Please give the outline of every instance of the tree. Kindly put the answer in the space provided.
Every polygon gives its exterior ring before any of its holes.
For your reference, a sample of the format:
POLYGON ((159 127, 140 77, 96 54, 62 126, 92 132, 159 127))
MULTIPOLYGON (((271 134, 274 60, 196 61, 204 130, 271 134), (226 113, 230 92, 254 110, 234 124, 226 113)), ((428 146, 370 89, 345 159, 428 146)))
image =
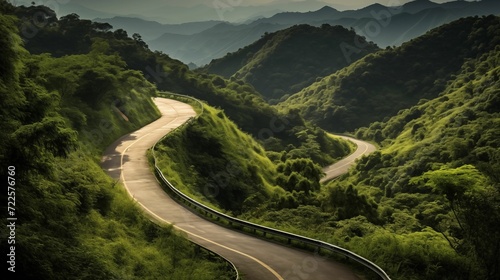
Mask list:
POLYGON ((438 170, 430 171, 416 178, 412 179, 411 183, 419 183, 423 182, 446 197, 449 202, 450 209, 456 222, 458 231, 441 232, 448 240, 450 244, 458 253, 474 259, 485 272, 487 279, 500 279, 500 273, 500 231, 500 194, 498 186, 490 186, 485 176, 472 165, 466 165, 456 168, 444 167, 438 170))
POLYGON ((132 37, 136 42, 138 45, 146 49, 148 48, 148 46, 143 40, 141 35, 137 33, 134 33, 132 36, 132 37))

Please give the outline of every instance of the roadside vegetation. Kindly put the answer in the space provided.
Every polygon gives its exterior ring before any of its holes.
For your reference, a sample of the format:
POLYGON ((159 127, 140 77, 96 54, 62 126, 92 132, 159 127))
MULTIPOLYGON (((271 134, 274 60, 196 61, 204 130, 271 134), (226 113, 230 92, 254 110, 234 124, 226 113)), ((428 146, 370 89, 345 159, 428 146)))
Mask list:
POLYGON ((158 145, 160 167, 174 185, 189 195, 219 210, 250 221, 323 240, 349 249, 377 263, 394 279, 500 279, 499 132, 500 19, 494 16, 462 19, 438 28, 397 48, 388 48, 369 55, 305 88, 276 107, 269 105, 255 88, 243 80, 190 71, 188 67, 162 53, 150 51, 137 33, 129 37, 125 31, 70 15, 58 18, 50 11, 38 6, 15 8, 1 0, 0 49, 1 130, 5 136, 0 143, 1 166, 16 166, 20 196, 18 238, 19 270, 24 272, 25 279, 66 279, 70 278, 115 279, 155 279, 165 275, 178 279, 224 279, 223 265, 208 261, 171 228, 158 228, 145 219, 117 184, 109 179, 98 166, 101 151, 116 138, 155 119, 159 115, 149 99, 158 89, 191 95, 206 102, 204 112, 189 125, 173 133, 158 145), (320 185, 321 167, 351 153, 352 147, 344 141, 329 137, 323 129, 353 133, 358 137, 378 143, 381 150, 359 160, 349 173, 324 185, 320 185), (41 9, 46 14, 48 24, 23 46, 16 27, 30 21, 29 15, 41 9), (18 15, 22 21, 4 14, 18 15))
MULTIPOLYGON (((3 101, 0 111, 2 138, 0 142, 0 163, 3 175, 9 165, 15 167, 16 189, 16 214, 15 272, 18 279, 230 279, 230 272, 226 271, 225 263, 212 261, 171 227, 159 227, 147 219, 119 184, 108 177, 99 165, 102 150, 119 136, 136 129, 156 119, 159 115, 151 100, 157 89, 137 71, 127 69, 119 55, 106 55, 99 50, 107 45, 103 42, 95 42, 90 53, 55 58, 49 54, 33 55, 24 49, 17 30, 15 17, 6 15, 11 7, 2 0, 0 20, 0 95, 3 101)), ((12 245, 2 241, 0 247, 3 252, 9 252, 12 245)), ((2 226, 1 235, 8 236, 7 228, 2 226)), ((2 201, 7 201, 6 192, 1 192, 2 201)), ((3 213, 7 213, 6 203, 1 206, 3 213)))
MULTIPOLYGON (((394 279, 498 279, 500 271, 500 244, 497 237, 500 233, 499 182, 499 101, 500 47, 489 48, 497 36, 485 36, 482 45, 487 51, 472 59, 468 59, 431 98, 423 99, 380 122, 374 122, 368 127, 356 129, 355 136, 379 143, 380 150, 359 160, 349 173, 325 185, 316 185, 312 179, 308 193, 295 188, 304 184, 297 172, 308 169, 299 163, 302 159, 282 161, 279 152, 267 151, 267 155, 274 165, 272 176, 252 181, 235 176, 234 181, 226 181, 227 177, 214 177, 199 186, 215 185, 225 181, 223 191, 244 184, 254 188, 253 194, 259 199, 243 201, 243 207, 234 210, 216 201, 218 197, 211 193, 197 192, 221 209, 241 218, 264 225, 323 240, 349 249, 377 263, 394 279)), ((231 167, 245 166, 244 162, 255 158, 253 139, 238 139, 238 148, 222 154, 231 155, 245 154, 240 159, 226 158, 219 164, 211 162, 211 166, 220 166, 211 172, 225 172, 228 161, 231 167)), ((457 28, 460 24, 473 24, 479 33, 484 22, 494 22, 499 18, 487 17, 457 21, 442 29, 457 28)), ((167 138, 163 144, 178 147, 190 141, 187 136, 180 140, 167 138)), ((268 174, 273 165, 256 163, 255 174, 268 174)), ((436 29, 432 34, 415 40, 425 45, 425 40, 441 34, 436 29)), ((214 123, 203 126, 208 132, 224 125, 214 123)), ((181 168, 175 172, 182 178, 189 177, 181 168)), ((183 135, 196 128, 196 124, 178 133, 183 135)), ((165 157, 173 156, 173 150, 165 149, 165 157)), ((210 141, 217 142, 217 132, 210 141)), ((227 130, 219 135, 232 135, 227 130)), ((196 169, 196 162, 192 160, 191 165, 196 169)))
MULTIPOLYGON (((272 151, 267 151, 250 135, 241 131, 221 110, 205 105, 204 112, 193 123, 182 129, 176 130, 164 139, 157 147, 158 164, 163 172, 173 185, 194 198, 211 205, 218 210, 225 211, 234 215, 239 215, 249 210, 258 208, 265 212, 271 206, 276 209, 295 207, 315 196, 320 187, 319 180, 322 175, 321 167, 303 155, 321 153, 319 144, 312 139, 305 145, 278 152, 272 151)), ((350 146, 343 141, 339 141, 328 137, 328 142, 349 152, 350 146)))

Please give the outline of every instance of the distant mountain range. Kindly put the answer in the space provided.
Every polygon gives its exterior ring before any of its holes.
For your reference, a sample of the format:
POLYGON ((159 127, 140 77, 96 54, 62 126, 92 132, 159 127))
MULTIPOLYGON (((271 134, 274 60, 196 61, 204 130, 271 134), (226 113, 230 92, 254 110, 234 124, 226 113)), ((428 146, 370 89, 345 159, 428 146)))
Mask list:
POLYGON ((162 24, 158 22, 145 20, 144 19, 125 17, 114 17, 112 18, 107 18, 103 19, 99 18, 93 20, 97 22, 106 22, 112 25, 116 29, 120 28, 126 30, 129 34, 137 33, 141 35, 143 40, 147 41, 156 39, 167 33, 182 35, 190 35, 199 33, 220 23, 223 21, 211 21, 193 22, 178 24, 162 24))
MULTIPOLYGON (((112 0, 82 0, 60 1, 47 1, 15 0, 13 4, 29 6, 34 2, 48 2, 47 5, 54 9, 58 16, 62 16, 73 13, 79 14, 81 18, 86 19, 121 17, 135 17, 146 20, 152 20, 167 24, 177 24, 189 22, 212 21, 222 21, 243 23, 244 22, 250 22, 263 17, 269 17, 277 13, 286 11, 305 12, 319 9, 328 4, 320 0, 303 0, 299 1, 279 0, 274 0, 268 3, 252 3, 252 1, 244 1, 216 0, 212 1, 200 0, 168 0, 170 1, 158 0, 134 1, 112 0)), ((334 7, 343 10, 351 8, 343 5, 333 4, 334 7)))
POLYGON ((297 24, 307 24, 315 26, 319 26, 325 23, 332 25, 341 25, 348 28, 352 28, 359 34, 374 42, 380 47, 397 46, 423 34, 433 28, 452 21, 462 17, 479 15, 500 14, 500 0, 484 0, 476 2, 454 1, 441 4, 435 3, 428 0, 417 0, 400 6, 390 7, 379 4, 374 4, 361 9, 341 11, 328 6, 309 12, 282 12, 267 18, 259 18, 248 23, 238 24, 213 21, 202 23, 171 25, 166 26, 163 35, 158 23, 144 21, 139 23, 137 19, 130 18, 130 23, 127 18, 99 19, 111 23, 116 28, 122 28, 130 32, 143 34, 145 40, 152 49, 161 51, 186 63, 192 62, 200 66, 209 63, 212 59, 222 57, 227 53, 235 51, 258 40, 266 32, 272 32, 290 27, 297 24))

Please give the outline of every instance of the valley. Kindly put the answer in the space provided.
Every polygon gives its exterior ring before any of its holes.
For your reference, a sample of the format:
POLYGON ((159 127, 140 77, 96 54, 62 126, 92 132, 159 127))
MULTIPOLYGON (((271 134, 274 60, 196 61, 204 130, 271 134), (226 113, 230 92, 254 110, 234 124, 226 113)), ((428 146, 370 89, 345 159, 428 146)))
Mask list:
MULTIPOLYGON (((500 275, 500 128, 500 8, 496 0, 440 2, 418 0, 391 6, 376 4, 353 10, 297 2, 292 6, 301 11, 265 13, 246 22, 229 22, 202 18, 193 22, 160 23, 125 15, 107 24, 104 12, 99 22, 72 13, 61 16, 51 8, 37 5, 19 6, 0 0, 0 82, 1 110, 0 166, 7 172, 16 169, 16 277, 26 279, 254 279, 440 279, 498 279, 500 275), (167 45, 172 49, 157 51, 167 45)), ((1 241, 1 251, 12 252, 7 242, 1 241)), ((251 10, 243 3, 233 11, 251 10)), ((2 236, 12 234, 3 226, 2 236)))

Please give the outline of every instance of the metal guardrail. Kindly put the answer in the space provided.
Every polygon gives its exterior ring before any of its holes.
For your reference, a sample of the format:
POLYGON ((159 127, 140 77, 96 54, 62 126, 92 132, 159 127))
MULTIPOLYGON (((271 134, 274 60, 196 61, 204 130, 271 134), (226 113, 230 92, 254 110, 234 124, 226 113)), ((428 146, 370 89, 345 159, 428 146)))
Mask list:
MULTIPOLYGON (((199 100, 190 96, 179 94, 168 92, 160 92, 163 97, 171 98, 176 96, 192 100, 200 104, 201 109, 201 113, 194 118, 191 118, 186 122, 180 126, 169 132, 169 133, 179 129, 187 125, 200 116, 204 111, 204 107, 203 103, 199 100)), ((241 280, 238 269, 236 267, 231 261, 217 253, 199 244, 192 242, 192 243, 208 253, 210 255, 212 255, 226 262, 230 268, 235 273, 234 280, 241 280)), ((168 133, 155 143, 152 148, 152 152, 156 171, 163 175, 157 165, 155 153, 155 148, 158 143, 168 136, 168 133)), ((165 182, 165 180, 161 179, 165 182)), ((161 177, 164 178, 164 176, 161 177)))
POLYGON ((191 96, 180 94, 169 92, 160 92, 161 96, 164 97, 168 98, 168 94, 169 95, 173 97, 181 97, 186 99, 190 99, 194 101, 199 104, 201 108, 201 112, 196 118, 204 113, 204 107, 203 103, 199 100, 191 96))
MULTIPOLYGON (((378 275, 384 280, 392 280, 385 271, 377 265, 367 259, 341 247, 322 241, 283 231, 267 227, 239 219, 230 216, 215 210, 191 198, 180 191, 171 184, 166 178, 157 164, 155 153, 156 144, 169 135, 165 135, 152 147, 152 151, 156 173, 166 186, 180 199, 188 206, 195 209, 201 210, 206 215, 210 215, 213 219, 214 217, 218 220, 222 219, 228 222, 230 226, 238 226, 252 230, 254 233, 258 231, 262 232, 265 237, 268 234, 287 239, 289 244, 293 240, 318 248, 322 248, 349 258, 370 269, 378 275)), ((175 130, 179 129, 192 122, 196 118, 190 118, 185 124, 175 129, 175 130)), ((202 104, 200 101, 192 97, 180 95, 197 101, 202 104)))

